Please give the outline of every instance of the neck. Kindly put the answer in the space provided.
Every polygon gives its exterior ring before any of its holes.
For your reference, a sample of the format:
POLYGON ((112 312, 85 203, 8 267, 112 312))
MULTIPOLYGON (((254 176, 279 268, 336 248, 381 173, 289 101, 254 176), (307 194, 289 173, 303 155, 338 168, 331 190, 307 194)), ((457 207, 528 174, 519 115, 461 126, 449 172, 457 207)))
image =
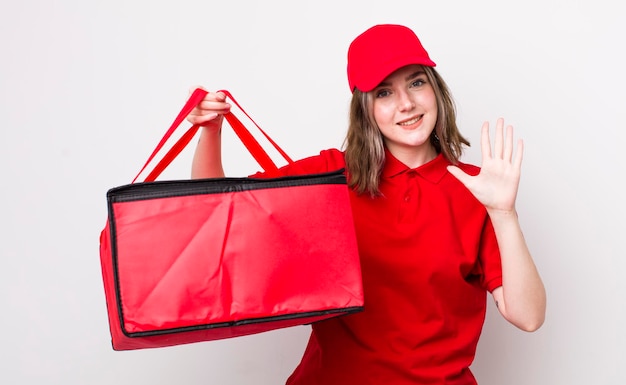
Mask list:
POLYGON ((435 148, 429 143, 417 149, 415 148, 389 148, 390 153, 409 168, 416 168, 431 161, 437 157, 437 152, 435 148))

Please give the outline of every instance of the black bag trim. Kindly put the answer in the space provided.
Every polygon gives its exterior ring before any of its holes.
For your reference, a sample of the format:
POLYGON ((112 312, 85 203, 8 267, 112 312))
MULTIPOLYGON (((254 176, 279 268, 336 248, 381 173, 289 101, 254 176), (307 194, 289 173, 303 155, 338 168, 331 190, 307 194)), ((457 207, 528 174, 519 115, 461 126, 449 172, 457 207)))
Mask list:
POLYGON ((243 320, 210 324, 206 324, 175 328, 165 329, 156 329, 152 331, 136 332, 128 332, 124 327, 122 322, 121 329, 124 335, 130 338, 146 337, 164 335, 168 334, 208 330, 219 328, 242 326, 246 325, 277 321, 290 320, 336 314, 344 314, 346 315, 360 312, 364 310, 364 306, 357 306, 340 309, 336 309, 310 312, 269 317, 257 318, 252 318, 243 320))
POLYGON ((276 178, 263 178, 235 177, 145 182, 129 184, 110 189, 107 193, 112 261, 116 301, 116 305, 122 333, 128 338, 154 336, 227 327, 240 326, 251 324, 314 317, 335 314, 349 314, 363 311, 363 306, 326 310, 259 318, 254 318, 214 324, 206 324, 183 327, 141 332, 128 332, 125 327, 119 278, 115 219, 113 213, 113 203, 181 196, 245 191, 270 188, 330 184, 348 184, 343 168, 338 170, 322 173, 280 177, 276 178))
POLYGON ((110 189, 107 193, 107 198, 110 210, 113 203, 127 202, 139 200, 153 199, 192 195, 213 194, 273 188, 288 187, 322 184, 348 184, 343 169, 324 173, 280 177, 276 178, 263 178, 235 177, 180 180, 145 182, 124 185, 110 189))

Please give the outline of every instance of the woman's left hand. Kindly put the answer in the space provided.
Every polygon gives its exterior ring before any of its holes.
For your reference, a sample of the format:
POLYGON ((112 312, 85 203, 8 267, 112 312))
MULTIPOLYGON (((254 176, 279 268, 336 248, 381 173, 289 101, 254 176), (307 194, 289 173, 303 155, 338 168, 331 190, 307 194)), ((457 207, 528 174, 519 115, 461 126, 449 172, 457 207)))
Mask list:
POLYGON ((520 178, 523 153, 523 141, 518 138, 517 147, 514 155, 513 136, 513 127, 509 125, 504 128, 504 120, 501 118, 497 120, 494 144, 492 149, 489 131, 489 123, 485 122, 482 127, 481 138, 482 166, 479 175, 471 176, 455 166, 448 166, 449 172, 462 182, 470 191, 489 211, 502 212, 515 212, 515 204, 520 178))

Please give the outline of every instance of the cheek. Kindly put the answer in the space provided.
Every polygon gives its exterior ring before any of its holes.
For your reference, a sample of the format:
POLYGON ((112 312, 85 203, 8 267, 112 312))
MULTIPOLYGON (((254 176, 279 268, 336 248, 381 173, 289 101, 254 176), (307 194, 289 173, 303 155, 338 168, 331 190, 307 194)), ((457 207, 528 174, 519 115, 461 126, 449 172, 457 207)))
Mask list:
POLYGON ((373 108, 373 116, 375 121, 379 126, 383 125, 389 121, 393 116, 393 110, 384 104, 380 103, 374 103, 373 108))
POLYGON ((433 97, 432 104, 432 111, 436 114, 434 115, 438 116, 438 106, 436 98, 433 97))
POLYGON ((425 98, 424 102, 428 107, 430 110, 436 113, 438 112, 438 106, 436 96, 434 92, 435 91, 431 91, 425 98))

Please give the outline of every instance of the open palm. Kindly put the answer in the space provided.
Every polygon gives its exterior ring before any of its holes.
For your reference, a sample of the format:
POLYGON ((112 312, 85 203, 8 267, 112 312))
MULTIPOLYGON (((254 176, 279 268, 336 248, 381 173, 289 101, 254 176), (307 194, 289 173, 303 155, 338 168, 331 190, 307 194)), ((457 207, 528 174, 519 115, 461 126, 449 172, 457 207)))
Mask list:
POLYGON ((475 176, 471 176, 455 166, 448 166, 449 172, 462 182, 470 191, 488 210, 507 211, 515 211, 515 204, 520 178, 523 153, 523 142, 520 138, 517 142, 517 150, 514 154, 513 135, 513 127, 509 125, 504 129, 504 121, 501 117, 496 123, 495 138, 492 151, 488 122, 483 123, 481 134, 481 141, 482 163, 480 173, 475 176))

